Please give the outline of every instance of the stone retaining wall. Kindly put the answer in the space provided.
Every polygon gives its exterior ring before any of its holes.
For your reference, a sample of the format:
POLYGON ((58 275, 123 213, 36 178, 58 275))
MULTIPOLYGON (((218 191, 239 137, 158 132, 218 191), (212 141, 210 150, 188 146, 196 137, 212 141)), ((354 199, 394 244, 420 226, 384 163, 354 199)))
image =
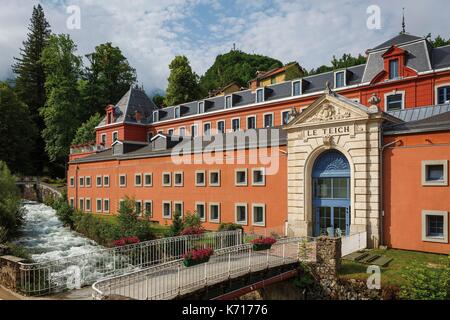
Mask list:
POLYGON ((17 257, 11 256, 0 256, 0 284, 6 288, 10 289, 14 291, 19 291, 21 282, 20 275, 20 263, 26 260, 17 257))

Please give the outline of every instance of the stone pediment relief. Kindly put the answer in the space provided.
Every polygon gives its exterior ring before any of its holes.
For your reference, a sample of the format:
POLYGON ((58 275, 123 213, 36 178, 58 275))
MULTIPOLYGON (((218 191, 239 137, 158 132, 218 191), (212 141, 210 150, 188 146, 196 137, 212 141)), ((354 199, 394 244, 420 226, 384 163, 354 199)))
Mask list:
POLYGON ((304 120, 305 124, 306 123, 326 122, 340 120, 344 120, 348 119, 352 117, 352 114, 348 111, 337 107, 331 104, 324 104, 315 114, 304 120))

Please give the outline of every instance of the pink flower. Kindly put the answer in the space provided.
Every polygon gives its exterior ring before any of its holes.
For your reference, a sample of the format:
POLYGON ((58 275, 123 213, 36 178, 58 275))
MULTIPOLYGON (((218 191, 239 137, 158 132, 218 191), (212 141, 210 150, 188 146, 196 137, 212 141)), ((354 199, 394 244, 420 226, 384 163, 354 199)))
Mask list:
POLYGON ((272 245, 276 243, 277 242, 274 238, 268 237, 266 238, 259 238, 252 241, 251 242, 252 244, 261 245, 272 245))
POLYGON ((214 251, 210 248, 205 248, 207 249, 194 249, 189 251, 183 255, 183 259, 189 260, 196 261, 202 260, 208 258, 213 255, 214 251))

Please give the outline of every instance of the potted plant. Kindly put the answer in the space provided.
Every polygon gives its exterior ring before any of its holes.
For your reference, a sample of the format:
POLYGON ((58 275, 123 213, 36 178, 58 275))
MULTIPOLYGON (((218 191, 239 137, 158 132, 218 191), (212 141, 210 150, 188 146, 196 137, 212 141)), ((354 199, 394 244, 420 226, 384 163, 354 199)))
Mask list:
POLYGON ((259 238, 252 241, 251 242, 253 245, 253 250, 256 251, 268 250, 269 249, 273 246, 272 245, 276 243, 276 241, 275 239, 270 237, 265 237, 267 238, 259 238))
POLYGON ((194 249, 189 251, 183 255, 183 264, 187 267, 189 267, 208 262, 213 254, 214 253, 213 249, 209 248, 205 248, 207 249, 194 249))

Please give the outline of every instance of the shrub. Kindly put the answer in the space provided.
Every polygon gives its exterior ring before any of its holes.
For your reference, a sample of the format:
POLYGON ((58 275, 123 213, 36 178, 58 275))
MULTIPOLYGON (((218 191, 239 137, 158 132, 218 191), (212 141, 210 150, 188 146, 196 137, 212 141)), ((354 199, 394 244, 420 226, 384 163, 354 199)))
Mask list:
POLYGON ((23 222, 23 210, 21 209, 19 191, 15 183, 15 179, 4 162, 0 161, 0 225, 3 229, 3 238, 9 239, 15 236, 23 222))
POLYGON ((221 223, 219 226, 218 231, 230 231, 239 230, 243 230, 243 227, 240 225, 232 223, 221 223))
POLYGON ((179 234, 183 236, 190 235, 201 235, 205 233, 205 230, 201 227, 190 227, 183 229, 183 231, 179 234))
POLYGON ((140 241, 138 237, 127 237, 125 238, 124 238, 114 241, 114 246, 119 247, 127 245, 140 243, 140 241))
POLYGON ((8 243, 6 244, 9 249, 10 253, 10 255, 27 260, 28 261, 32 261, 31 256, 28 250, 23 246, 18 244, 12 243, 8 243))
POLYGON ((197 213, 194 213, 192 214, 188 212, 185 216, 183 220, 183 229, 189 228, 193 228, 198 227, 196 228, 201 228, 202 224, 201 220, 197 213))
POLYGON ((274 238, 268 237, 266 238, 258 238, 251 241, 252 244, 261 245, 272 245, 276 243, 277 242, 274 238))
POLYGON ((179 212, 175 212, 174 215, 172 224, 170 228, 170 232, 171 236, 176 236, 180 234, 182 232, 183 228, 183 221, 181 217, 181 213, 179 212))
POLYGON ((197 261, 202 260, 208 258, 212 256, 214 252, 213 249, 209 248, 205 248, 207 249, 194 249, 189 251, 183 255, 183 259, 188 260, 197 261))

